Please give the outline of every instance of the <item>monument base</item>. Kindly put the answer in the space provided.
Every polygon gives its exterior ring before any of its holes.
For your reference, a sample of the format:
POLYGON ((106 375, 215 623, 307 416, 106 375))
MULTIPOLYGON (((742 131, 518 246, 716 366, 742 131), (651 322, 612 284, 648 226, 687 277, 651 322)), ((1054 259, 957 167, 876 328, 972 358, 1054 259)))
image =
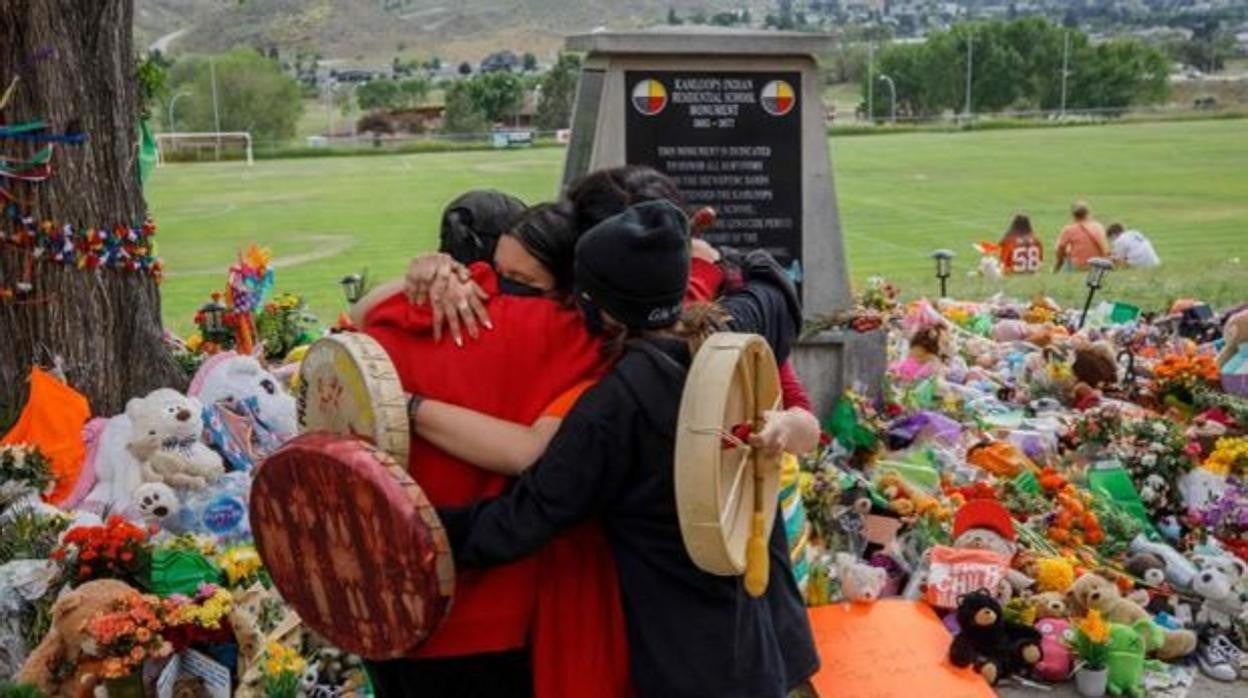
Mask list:
POLYGON ((881 394, 887 363, 887 332, 882 328, 865 333, 837 330, 824 331, 800 341, 795 348, 792 357, 794 366, 809 393, 817 416, 822 420, 829 414, 837 399, 848 389, 857 389, 873 399, 881 394))

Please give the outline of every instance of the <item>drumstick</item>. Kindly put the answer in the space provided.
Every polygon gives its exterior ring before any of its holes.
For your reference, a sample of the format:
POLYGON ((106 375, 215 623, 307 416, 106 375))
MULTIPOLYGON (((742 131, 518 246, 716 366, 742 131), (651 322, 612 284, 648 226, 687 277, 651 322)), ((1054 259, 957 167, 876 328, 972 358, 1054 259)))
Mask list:
MULTIPOLYGON (((765 592, 769 577, 769 563, 767 543, 764 533, 765 528, 764 513, 765 509, 764 494, 765 475, 763 459, 757 450, 751 449, 746 456, 752 463, 754 480, 751 531, 746 550, 746 568, 744 584, 747 593, 751 596, 757 598, 765 592)), ((752 352, 750 362, 743 362, 746 373, 746 381, 750 394, 750 411, 755 428, 759 426, 763 412, 759 410, 757 390, 755 364, 759 357, 758 352, 752 352)))

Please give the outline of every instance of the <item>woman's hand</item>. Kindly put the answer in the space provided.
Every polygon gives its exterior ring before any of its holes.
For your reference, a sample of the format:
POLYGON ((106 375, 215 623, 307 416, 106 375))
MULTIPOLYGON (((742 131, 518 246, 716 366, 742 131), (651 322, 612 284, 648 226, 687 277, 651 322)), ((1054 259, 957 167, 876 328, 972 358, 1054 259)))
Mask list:
POLYGON ((692 257, 703 260, 712 264, 718 263, 721 258, 720 252, 702 238, 694 238, 691 242, 691 251, 692 257))
POLYGON ((409 264, 405 280, 405 291, 409 299, 415 304, 427 302, 432 287, 437 283, 448 279, 453 275, 465 280, 470 279, 466 268, 444 253, 426 253, 413 258, 409 264))
POLYGON ((818 445, 820 437, 820 428, 817 420, 811 412, 801 408, 792 408, 784 411, 769 411, 764 414, 764 428, 750 437, 750 445, 768 457, 775 457, 785 452, 800 455, 814 450, 818 445))
POLYGON ((429 301, 433 314, 433 336, 435 341, 440 341, 442 334, 442 326, 445 321, 452 339, 458 347, 463 345, 463 329, 474 340, 479 338, 480 325, 492 330, 492 325, 484 302, 490 296, 472 279, 462 280, 453 274, 436 279, 429 291, 429 301))

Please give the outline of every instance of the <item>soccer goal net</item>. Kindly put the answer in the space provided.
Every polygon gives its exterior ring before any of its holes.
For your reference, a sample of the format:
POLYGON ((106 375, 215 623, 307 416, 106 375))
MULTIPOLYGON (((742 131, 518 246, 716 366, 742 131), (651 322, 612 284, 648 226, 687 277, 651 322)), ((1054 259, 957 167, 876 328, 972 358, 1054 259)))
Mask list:
POLYGON ((244 159, 249 166, 254 164, 252 136, 249 132, 176 132, 156 134, 157 154, 157 167, 171 161, 190 161, 236 159, 244 159))

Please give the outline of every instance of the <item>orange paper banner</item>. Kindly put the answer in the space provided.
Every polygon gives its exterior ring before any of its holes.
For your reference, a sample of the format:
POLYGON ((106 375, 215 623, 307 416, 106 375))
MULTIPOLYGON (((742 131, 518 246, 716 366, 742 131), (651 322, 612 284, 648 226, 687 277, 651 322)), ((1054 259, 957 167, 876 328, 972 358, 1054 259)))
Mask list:
POLYGON ((838 604, 808 609, 822 668, 812 681, 821 698, 911 698, 920 695, 924 698, 995 698, 995 692, 971 669, 957 669, 948 662, 947 655, 952 637, 933 611, 922 602, 889 599, 870 604, 838 604))

